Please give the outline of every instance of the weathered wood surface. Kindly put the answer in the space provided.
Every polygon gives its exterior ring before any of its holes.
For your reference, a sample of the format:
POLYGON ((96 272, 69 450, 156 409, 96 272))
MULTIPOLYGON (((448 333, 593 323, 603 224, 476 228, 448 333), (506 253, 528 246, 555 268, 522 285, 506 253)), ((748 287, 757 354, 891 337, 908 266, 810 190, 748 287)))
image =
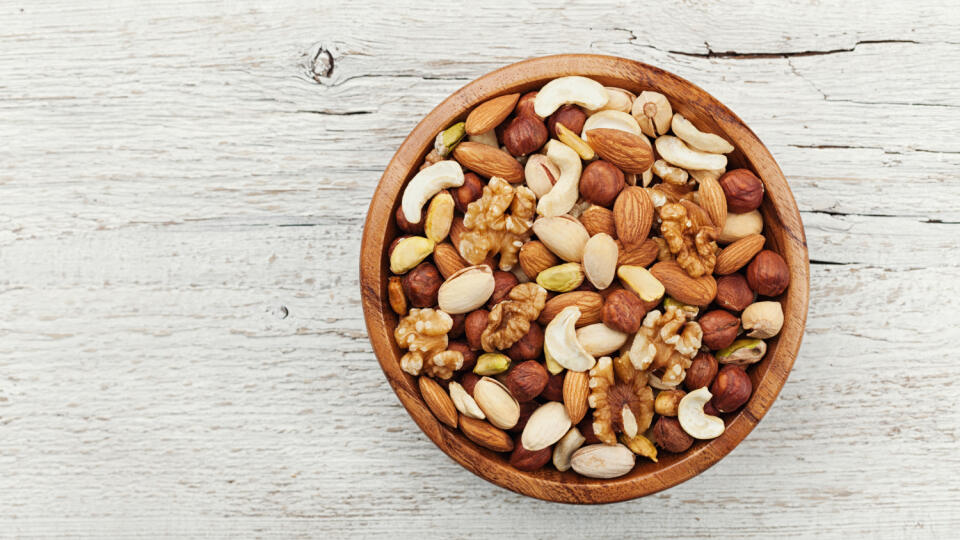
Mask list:
POLYGON ((960 14, 950 2, 817 2, 789 7, 776 2, 593 2, 576 5, 487 1, 482 9, 464 4, 174 2, 0 2, 0 536, 171 536, 431 536, 616 537, 631 536, 731 538, 784 536, 950 538, 960 524, 960 412, 956 398, 960 305, 960 14), (701 85, 737 112, 771 149, 790 181, 804 217, 812 262, 811 307, 805 344, 781 398, 757 429, 726 460, 681 486, 640 501, 582 509, 534 501, 490 485, 455 465, 423 436, 397 402, 371 354, 360 311, 356 261, 365 209, 381 170, 412 125, 450 92, 482 73, 526 57, 561 52, 612 53, 658 65, 701 85))

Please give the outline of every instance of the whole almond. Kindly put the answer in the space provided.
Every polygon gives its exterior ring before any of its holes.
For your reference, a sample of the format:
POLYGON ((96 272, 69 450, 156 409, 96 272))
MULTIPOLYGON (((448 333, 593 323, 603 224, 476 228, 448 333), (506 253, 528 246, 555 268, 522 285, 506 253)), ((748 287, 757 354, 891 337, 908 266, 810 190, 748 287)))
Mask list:
POLYGON ((583 419, 586 414, 588 409, 589 383, 589 377, 588 372, 581 372, 567 371, 564 378, 563 385, 563 400, 567 413, 574 425, 577 424, 583 419))
POLYGON ((620 193, 615 202, 613 212, 614 222, 618 239, 622 242, 624 248, 629 249, 639 246, 647 239, 653 220, 654 206, 649 194, 642 188, 634 186, 628 186, 620 193))
POLYGON ((609 235, 605 233, 600 233, 592 236, 587 242, 583 252, 582 264, 584 273, 589 281, 599 290, 607 288, 613 281, 617 267, 618 255, 618 247, 616 241, 609 235))
POLYGON ((520 265, 526 275, 531 279, 535 279, 539 273, 546 269, 560 264, 560 259, 557 257, 540 241, 533 240, 524 243, 519 252, 518 256, 520 265))
POLYGON ((765 237, 760 234, 752 234, 736 241, 730 244, 718 254, 714 271, 718 275, 725 275, 734 273, 749 263, 754 256, 762 250, 765 243, 765 237))
POLYGON ((495 177, 500 177, 510 183, 520 183, 523 179, 523 166, 507 152, 481 143, 467 141, 459 143, 454 149, 453 156, 463 167, 488 178, 495 177))
POLYGON ((616 129, 598 128, 585 132, 590 145, 598 155, 617 166, 626 173, 642 173, 651 167, 654 161, 652 146, 643 136, 616 129))
POLYGON ((706 177, 701 180, 699 190, 699 202, 709 215, 714 225, 718 231, 722 230, 726 220, 727 212, 727 207, 726 198, 723 190, 718 181, 711 177, 706 177))
POLYGON ((601 322, 604 299, 599 293, 590 291, 573 291, 566 293, 560 294, 547 301, 539 317, 538 322, 545 326, 565 308, 571 306, 576 306, 581 310, 581 315, 574 326, 579 327, 601 322))
POLYGON ((485 421, 475 419, 461 415, 459 418, 460 429, 470 440, 479 445, 488 449, 498 452, 508 452, 513 450, 514 446, 513 441, 507 433, 485 421))
POLYGON ((456 407, 447 392, 434 380, 426 376, 419 376, 419 387, 423 398, 428 407, 439 420, 452 428, 456 428, 458 415, 456 407))
POLYGON ((646 267, 655 261, 659 252, 659 246, 656 241, 648 238, 639 246, 628 249, 622 246, 619 240, 617 241, 619 250, 618 261, 618 265, 625 265, 646 267))
POLYGON ((563 404, 556 402, 549 402, 536 409, 529 419, 521 435, 521 445, 529 451, 537 451, 549 447, 561 439, 572 426, 571 418, 569 417, 563 404))
POLYGON ((674 261, 661 261, 650 268, 650 273, 662 283, 668 295, 680 302, 687 304, 699 306, 706 306, 715 298, 717 289, 715 279, 710 275, 705 275, 694 279, 681 267, 674 261))
POLYGON ((594 205, 589 207, 583 212, 579 218, 580 222, 591 236, 601 233, 605 233, 615 238, 616 236, 613 213, 610 209, 600 206, 594 205))
POLYGON ((436 245, 434 252, 434 262, 441 274, 446 279, 460 270, 469 266, 462 258, 452 244, 445 242, 436 245))
MULTIPOLYGON (((701 206, 687 199, 682 199, 678 203, 686 209, 688 217, 699 227, 713 227, 713 221, 709 213, 701 206)), ((716 230, 719 232, 720 228, 716 230)))
POLYGON ((494 98, 483 103, 472 110, 466 119, 465 124, 465 130, 468 135, 477 135, 488 132, 503 122, 510 114, 514 109, 520 96, 519 92, 494 98))

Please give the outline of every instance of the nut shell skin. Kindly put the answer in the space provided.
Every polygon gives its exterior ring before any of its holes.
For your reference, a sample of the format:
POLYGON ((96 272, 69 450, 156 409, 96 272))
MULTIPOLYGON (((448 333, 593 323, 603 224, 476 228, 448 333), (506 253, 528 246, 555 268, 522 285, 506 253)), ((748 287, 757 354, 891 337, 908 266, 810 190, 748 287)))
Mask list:
POLYGON ((543 398, 549 401, 556 401, 563 402, 563 394, 562 389, 563 387, 564 373, 558 374, 551 374, 547 385, 544 389, 541 395, 543 398))
POLYGON ((717 294, 714 301, 721 308, 734 312, 741 312, 754 302, 755 294, 742 274, 737 273, 723 276, 717 278, 717 294))
POLYGON ((763 200, 764 190, 762 181, 747 169, 735 169, 724 174, 718 180, 725 194, 729 212, 737 213, 745 213, 759 208, 763 200))
POLYGON ((538 91, 532 91, 526 93, 521 96, 514 110, 515 116, 530 116, 542 120, 535 112, 534 108, 534 104, 538 91))
POLYGON ((528 471, 533 471, 539 469, 548 463, 552 457, 552 445, 537 451, 530 451, 523 447, 518 437, 515 442, 513 451, 509 460, 510 465, 519 470, 528 471))
POLYGON ((655 444, 666 451, 674 453, 682 453, 691 447, 695 439, 684 431, 676 417, 669 417, 661 416, 654 425, 652 432, 655 444))
POLYGON ((467 315, 465 322, 465 333, 469 346, 476 351, 482 348, 481 339, 482 333, 488 324, 489 312, 483 309, 473 311, 467 315))
POLYGON ((549 380, 549 375, 544 367, 539 363, 533 360, 527 360, 513 367, 507 374, 504 380, 504 384, 513 396, 519 402, 524 402, 529 401, 540 395, 546 386, 549 380))
POLYGON ((691 365, 686 371, 686 376, 683 382, 684 387, 689 391, 693 391, 710 385, 716 376, 719 368, 718 362, 713 355, 704 351, 700 351, 693 359, 691 365))
POLYGON ((428 262, 422 262, 404 276, 403 281, 403 290, 411 306, 419 308, 427 308, 436 305, 438 292, 443 279, 435 266, 428 262))
POLYGON ((395 215, 396 222, 399 229, 408 234, 415 235, 423 235, 424 233, 426 206, 421 210, 421 218, 418 223, 412 223, 408 222, 403 213, 402 206, 397 208, 395 215))
MULTIPOLYGON (((452 190, 452 194, 456 209, 462 213, 466 213, 468 204, 482 198, 482 190, 485 184, 479 176, 474 173, 464 173, 464 184, 452 190)), ((424 220, 421 218, 421 231, 422 229, 424 220)), ((419 233, 410 233, 413 234, 421 234, 419 233)))
POLYGON ((551 137, 558 138, 556 127, 556 123, 561 123, 571 131, 576 134, 581 133, 587 117, 586 113, 578 105, 568 104, 561 107, 550 116, 547 120, 547 127, 551 137))
POLYGON ((539 358, 543 351, 544 334, 541 326, 535 322, 531 322, 529 331, 519 340, 512 345, 505 353, 515 362, 527 360, 535 360, 539 358))
POLYGON ((625 185, 625 176, 621 170, 609 162, 600 160, 589 163, 582 171, 579 187, 582 197, 592 203, 604 207, 608 207, 612 205, 625 185))
POLYGON ((457 339, 463 336, 465 325, 466 314, 456 314, 454 315, 450 315, 453 321, 453 325, 448 333, 448 339, 452 340, 457 339))
POLYGON ((747 267, 746 278, 751 288, 760 295, 767 296, 778 296, 789 286, 790 276, 789 268, 783 258, 775 252, 768 250, 759 252, 747 267))
POLYGON ((473 391, 476 384, 480 380, 480 376, 477 375, 471 372, 465 372, 461 378, 460 383, 464 389, 469 395, 473 396, 473 391))
POLYGON ((727 413, 738 409, 749 400, 753 389, 751 380, 742 367, 734 365, 725 365, 720 371, 710 388, 710 392, 714 395, 710 401, 718 412, 727 413))
POLYGON ((515 117, 507 126, 503 132, 502 141, 508 152, 515 157, 524 156, 537 150, 546 143, 548 136, 547 129, 543 122, 535 117, 525 115, 515 117))
POLYGON ((490 299, 487 304, 487 308, 491 309, 497 304, 506 298, 512 288, 519 284, 518 278, 512 272, 500 271, 498 270, 494 272, 494 291, 490 299))
POLYGON ((642 299, 634 292, 624 289, 618 289, 608 294, 603 306, 602 319, 603 323, 612 329, 629 334, 635 334, 639 329, 647 312, 646 306, 642 299))
POLYGON ((735 316, 728 312, 723 310, 714 310, 704 314, 698 321, 703 332, 702 341, 704 345, 712 350, 718 350, 726 347, 733 343, 737 336, 740 324, 739 319, 735 316))

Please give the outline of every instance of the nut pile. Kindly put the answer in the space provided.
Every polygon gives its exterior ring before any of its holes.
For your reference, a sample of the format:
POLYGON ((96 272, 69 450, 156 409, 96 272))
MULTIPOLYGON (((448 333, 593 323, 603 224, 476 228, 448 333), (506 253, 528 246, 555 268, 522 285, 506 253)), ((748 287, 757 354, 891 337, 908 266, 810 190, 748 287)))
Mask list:
POLYGON ((761 180, 748 169, 727 170, 727 156, 735 147, 718 135, 704 132, 672 108, 666 96, 649 90, 636 95, 579 76, 556 78, 537 91, 496 97, 474 108, 464 120, 436 135, 435 147, 405 189, 395 219, 403 234, 390 247, 389 304, 400 318, 395 333, 403 370, 418 378, 423 399, 439 420, 488 450, 510 453, 509 464, 523 471, 548 466, 594 478, 614 478, 632 471, 638 455, 656 462, 658 452, 686 452, 695 440, 719 437, 725 428, 723 415, 737 410, 749 400, 754 386, 746 370, 765 356, 768 339, 778 335, 785 319, 777 298, 789 286, 789 267, 777 252, 764 249, 761 180))

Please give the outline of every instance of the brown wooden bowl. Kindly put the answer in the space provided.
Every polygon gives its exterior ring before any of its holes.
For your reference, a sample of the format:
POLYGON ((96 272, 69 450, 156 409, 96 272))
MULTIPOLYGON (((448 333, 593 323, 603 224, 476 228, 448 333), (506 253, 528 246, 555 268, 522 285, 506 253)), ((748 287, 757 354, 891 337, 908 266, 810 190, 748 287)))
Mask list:
POLYGON ((389 383, 413 419, 438 447, 467 469, 493 483, 519 493, 546 500, 571 503, 608 503, 644 496, 681 483, 710 467, 733 449, 747 435, 771 407, 787 378, 801 343, 807 312, 809 288, 809 267, 805 236, 798 209, 783 173, 759 138, 731 111, 705 91, 682 78, 652 66, 618 57, 591 55, 559 55, 521 61, 485 75, 459 89, 430 112, 410 133, 386 168, 370 204, 363 235, 360 270, 363 309, 371 343, 389 383), (790 266, 791 284, 781 298, 786 320, 779 337, 769 340, 766 357, 749 370, 755 391, 748 403, 735 414, 725 415, 726 431, 713 441, 698 441, 688 451, 678 455, 662 453, 657 464, 640 458, 632 472, 620 478, 604 480, 585 478, 571 471, 562 473, 550 468, 532 472, 519 471, 508 464, 509 454, 501 455, 475 445, 463 435, 436 420, 421 398, 416 379, 401 370, 399 361, 401 354, 392 335, 398 319, 389 306, 386 290, 389 263, 387 253, 390 242, 399 234, 393 218, 405 183, 413 177, 432 145, 437 133, 464 117, 472 108, 494 96, 537 89, 553 78, 579 74, 608 85, 633 91, 654 90, 666 95, 674 108, 704 130, 722 135, 737 148, 729 157, 728 169, 743 167, 752 169, 763 181, 767 192, 762 207, 768 248, 779 252, 790 266))

